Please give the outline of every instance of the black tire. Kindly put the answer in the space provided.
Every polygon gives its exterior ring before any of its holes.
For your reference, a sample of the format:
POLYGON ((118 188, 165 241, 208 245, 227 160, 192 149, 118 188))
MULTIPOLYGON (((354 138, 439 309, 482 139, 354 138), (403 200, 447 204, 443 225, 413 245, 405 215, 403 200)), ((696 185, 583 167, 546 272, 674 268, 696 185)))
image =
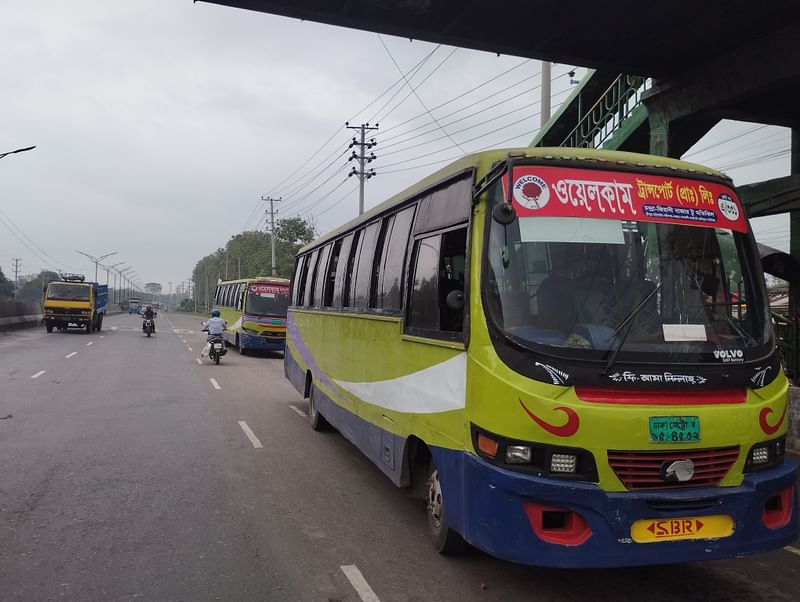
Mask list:
POLYGON ((246 355, 247 351, 244 347, 240 338, 238 334, 237 333, 235 340, 235 345, 237 348, 240 355, 246 355))
POLYGON ((312 382, 310 387, 308 413, 309 424, 314 431, 325 431, 331 429, 331 425, 322 414, 318 411, 316 403, 316 388, 312 382))
POLYGON ((146 333, 146 335, 149 339, 151 335, 151 331, 149 329, 146 333))
POLYGON ((102 329, 103 319, 104 315, 102 314, 101 313, 98 317, 97 327, 96 329, 99 333, 102 329))
POLYGON ((220 355, 217 353, 215 353, 214 356, 214 360, 215 364, 219 365, 220 361, 220 355))
POLYGON ((460 535, 447 526, 445 507, 441 487, 438 476, 438 471, 433 460, 430 461, 426 485, 427 493, 426 499, 429 535, 434 546, 439 553, 445 555, 456 555, 464 552, 467 547, 466 543, 460 535))
POLYGON ((86 334, 90 334, 92 331, 92 325, 93 325, 92 321, 88 322, 87 322, 85 326, 85 332, 86 334))
POLYGON ((46 324, 46 330, 48 333, 52 333, 53 331, 53 325, 51 324, 46 324))

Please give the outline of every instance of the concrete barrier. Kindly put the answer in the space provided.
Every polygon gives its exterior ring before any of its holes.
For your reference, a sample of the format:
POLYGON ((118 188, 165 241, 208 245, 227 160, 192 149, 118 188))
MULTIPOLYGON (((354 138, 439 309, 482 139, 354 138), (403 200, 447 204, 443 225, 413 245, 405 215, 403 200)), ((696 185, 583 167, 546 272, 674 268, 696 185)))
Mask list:
POLYGON ((41 305, 37 303, 15 302, 0 302, 0 330, 7 330, 15 328, 21 328, 32 327, 40 325, 43 316, 42 313, 41 305))

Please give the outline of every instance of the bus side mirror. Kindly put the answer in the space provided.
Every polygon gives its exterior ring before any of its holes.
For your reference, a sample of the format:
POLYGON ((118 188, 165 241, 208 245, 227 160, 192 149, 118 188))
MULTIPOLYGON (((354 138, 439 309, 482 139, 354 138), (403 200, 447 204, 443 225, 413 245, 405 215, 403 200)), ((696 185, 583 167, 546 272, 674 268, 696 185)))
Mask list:
POLYGON ((492 216, 495 222, 505 226, 509 225, 514 222, 517 216, 513 206, 509 203, 501 203, 495 205, 492 211, 492 216))
POLYGON ((462 291, 458 290, 454 290, 447 294, 445 301, 446 305, 448 309, 455 312, 463 310, 464 304, 464 295, 462 291))

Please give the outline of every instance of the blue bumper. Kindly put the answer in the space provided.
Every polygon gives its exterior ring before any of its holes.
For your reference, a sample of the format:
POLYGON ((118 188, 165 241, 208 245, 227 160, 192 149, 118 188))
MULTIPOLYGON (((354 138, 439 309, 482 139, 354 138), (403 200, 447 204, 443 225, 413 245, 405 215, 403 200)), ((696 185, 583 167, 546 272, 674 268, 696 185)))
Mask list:
POLYGON ((285 347, 285 338, 275 338, 243 333, 239 333, 239 341, 244 349, 255 349, 269 351, 283 351, 285 347))
POLYGON ((607 567, 664 564, 734 557, 772 550, 792 543, 798 535, 797 496, 797 465, 787 458, 783 465, 747 476, 740 487, 709 487, 687 490, 607 493, 595 485, 540 477, 513 472, 490 465, 473 455, 440 448, 431 448, 440 473, 449 525, 464 536, 471 544, 497 557, 526 564, 556 567, 607 567), (631 524, 640 519, 700 518, 711 515, 728 515, 734 519, 734 533, 724 538, 635 543, 631 538, 631 524), (535 533, 524 507, 527 501, 578 513, 591 528, 591 535, 578 545, 545 542, 535 533), (769 499, 791 488, 791 518, 785 526, 772 529, 762 523, 762 514, 769 499))

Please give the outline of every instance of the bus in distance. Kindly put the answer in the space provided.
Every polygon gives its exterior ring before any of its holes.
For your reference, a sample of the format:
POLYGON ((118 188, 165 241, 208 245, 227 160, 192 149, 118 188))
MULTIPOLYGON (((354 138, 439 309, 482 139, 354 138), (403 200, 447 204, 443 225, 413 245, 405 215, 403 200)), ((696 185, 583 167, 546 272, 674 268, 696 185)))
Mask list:
POLYGON ((763 276, 753 234, 730 179, 711 169, 669 158, 603 150, 526 148, 483 152, 464 157, 297 252, 288 316, 284 374, 308 401, 309 422, 316 431, 333 425, 394 482, 425 499, 430 540, 441 553, 456 553, 466 542, 497 557, 532 565, 562 567, 606 567, 662 564, 737 557, 783 547, 797 538, 797 465, 786 453, 788 383, 775 348, 763 276))
POLYGON ((289 286, 289 279, 269 277, 259 277, 229 281, 220 281, 217 285, 214 299, 216 308, 220 310, 221 316, 228 324, 228 329, 225 335, 226 341, 236 346, 241 354, 246 354, 248 350, 283 351, 285 344, 289 286))

